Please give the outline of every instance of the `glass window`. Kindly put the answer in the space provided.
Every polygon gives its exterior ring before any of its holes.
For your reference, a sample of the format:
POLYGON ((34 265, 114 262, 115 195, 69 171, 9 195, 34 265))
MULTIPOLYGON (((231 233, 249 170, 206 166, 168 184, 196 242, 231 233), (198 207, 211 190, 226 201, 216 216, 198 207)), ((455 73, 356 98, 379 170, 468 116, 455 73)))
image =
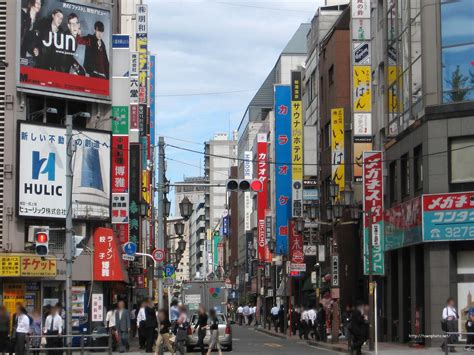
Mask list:
POLYGON ((472 158, 474 155, 474 137, 464 137, 460 138, 455 138, 451 140, 450 145, 450 183, 465 183, 474 182, 474 164, 472 164, 472 158))
POLYGON ((420 145, 414 148, 414 183, 415 191, 420 191, 423 187, 423 171, 422 173, 423 165, 423 156, 422 145, 420 145))
POLYGON ((390 199, 390 203, 396 202, 397 198, 397 186, 398 182, 397 175, 397 161, 394 161, 390 163, 389 168, 389 185, 390 193, 389 195, 390 199))
POLYGON ((473 0, 442 0, 441 5, 441 34, 442 48, 443 102, 456 102, 474 100, 474 81, 472 76, 473 66, 472 58, 474 58, 474 26, 473 24, 474 12, 473 0))
POLYGON ((404 197, 409 196, 410 192, 410 174, 409 159, 408 154, 404 154, 401 158, 401 191, 402 197, 404 197))

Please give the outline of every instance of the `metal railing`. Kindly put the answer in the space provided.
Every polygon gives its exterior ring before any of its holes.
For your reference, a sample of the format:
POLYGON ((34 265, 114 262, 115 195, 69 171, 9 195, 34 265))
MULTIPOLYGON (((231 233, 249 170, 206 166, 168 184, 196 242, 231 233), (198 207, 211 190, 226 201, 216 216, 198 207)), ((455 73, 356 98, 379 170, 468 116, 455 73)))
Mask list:
POLYGON ((26 339, 25 349, 27 354, 30 354, 34 352, 63 351, 66 351, 67 354, 71 354, 74 352, 80 352, 81 355, 85 354, 86 351, 99 351, 106 352, 110 355, 112 354, 112 337, 108 334, 75 334, 71 335, 28 335, 26 339), (71 346, 53 347, 49 347, 48 345, 36 347, 32 347, 30 343, 32 339, 39 339, 41 344, 41 338, 45 338, 46 340, 49 338, 60 338, 62 344, 64 344, 64 339, 69 338, 79 338, 80 342, 79 346, 71 346), (107 338, 107 346, 92 346, 93 341, 102 338, 107 338), (91 338, 91 340, 86 342, 87 338, 91 338))
POLYGON ((460 335, 473 336, 474 336, 474 333, 470 332, 445 332, 445 342, 444 353, 447 355, 450 351, 452 349, 457 347, 461 348, 462 347, 471 347, 474 351, 474 344, 470 345, 465 343, 467 342, 463 342, 449 343, 449 340, 450 336, 454 336, 455 335, 458 339, 460 335))

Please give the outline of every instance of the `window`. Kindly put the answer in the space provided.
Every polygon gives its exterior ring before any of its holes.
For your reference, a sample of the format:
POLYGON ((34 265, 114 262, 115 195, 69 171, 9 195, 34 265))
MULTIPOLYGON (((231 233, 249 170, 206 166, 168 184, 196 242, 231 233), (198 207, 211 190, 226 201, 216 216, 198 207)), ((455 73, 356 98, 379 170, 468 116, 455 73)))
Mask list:
POLYGON ((401 157, 401 192, 402 197, 406 197, 410 195, 410 162, 408 154, 409 153, 405 154, 401 157))
POLYGON ((331 133, 330 135, 331 129, 331 127, 329 122, 324 126, 323 137, 323 147, 327 149, 328 148, 329 148, 331 143, 330 140, 331 133))
POLYGON ((329 68, 328 74, 328 78, 329 84, 330 86, 334 84, 334 65, 330 65, 332 66, 329 68))
POLYGON ((422 146, 420 145, 414 148, 414 184, 415 192, 422 190, 423 186, 423 173, 422 169, 423 165, 423 159, 422 146))
POLYGON ((471 22, 474 17, 474 8, 472 0, 459 0, 453 1, 445 0, 441 0, 441 38, 442 76, 443 102, 456 102, 474 100, 474 83, 472 80, 472 61, 474 50, 474 27, 471 22))
POLYGON ((314 70, 311 74, 311 79, 310 77, 311 85, 310 83, 311 88, 310 93, 311 91, 310 99, 311 97, 311 102, 316 98, 317 92, 317 84, 316 71, 314 70))
POLYGON ((394 161, 390 163, 389 168, 389 188, 390 192, 389 197, 390 195, 390 203, 396 202, 397 198, 397 186, 398 182, 397 175, 397 161, 394 161))
POLYGON ((472 158, 474 155, 474 137, 462 137, 458 138, 455 138, 450 141, 450 184, 474 183, 474 164, 472 164, 472 158))
POLYGON ((320 96, 322 101, 324 98, 324 89, 325 91, 324 84, 324 80, 322 75, 320 78, 320 96))

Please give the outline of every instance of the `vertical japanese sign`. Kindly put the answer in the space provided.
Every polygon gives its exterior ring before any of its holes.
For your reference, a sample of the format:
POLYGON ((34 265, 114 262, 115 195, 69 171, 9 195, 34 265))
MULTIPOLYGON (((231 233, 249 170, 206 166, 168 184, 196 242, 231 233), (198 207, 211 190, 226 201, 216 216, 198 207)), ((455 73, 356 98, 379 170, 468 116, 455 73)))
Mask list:
POLYGON ((258 258, 261 262, 266 260, 266 250, 265 227, 265 212, 267 208, 267 199, 268 177, 268 168, 267 145, 267 133, 259 133, 257 136, 257 178, 262 181, 263 187, 262 191, 257 193, 257 221, 258 219, 257 228, 258 232, 257 236, 258 246, 258 258))
POLYGON ((275 134, 274 141, 276 166, 275 167, 275 191, 276 241, 276 254, 288 254, 288 241, 289 229, 288 224, 291 217, 292 195, 292 186, 291 165, 289 164, 292 160, 291 125, 291 86, 276 85, 275 88, 275 134))
POLYGON ((294 270, 291 273, 292 276, 297 276, 300 271, 305 271, 304 258, 303 238, 302 234, 297 231, 296 226, 295 219, 291 219, 289 222, 290 228, 290 257, 291 265, 290 270, 294 270))
POLYGON ((150 145, 153 147, 155 144, 155 108, 156 110, 155 101, 155 88, 156 82, 155 77, 156 59, 156 55, 150 55, 150 71, 149 75, 150 79, 150 94, 149 98, 150 112, 150 145))
POLYGON ((119 250, 112 229, 99 227, 94 231, 93 240, 94 249, 93 260, 93 276, 95 281, 124 281, 124 274, 121 266, 119 250))
MULTIPOLYGON (((251 230, 251 223, 252 203, 251 192, 244 192, 244 224, 246 232, 251 230)), ((253 155, 252 151, 244 151, 244 164, 243 162, 244 170, 244 179, 253 179, 253 155)))
POLYGON ((370 264, 372 262, 372 271, 373 275, 384 275, 385 271, 384 266, 384 247, 385 247, 383 211, 383 175, 382 152, 378 151, 363 152, 363 199, 364 221, 364 274, 369 274, 370 264), (372 261, 369 258, 369 248, 372 247, 372 261), (369 229, 371 227, 372 243, 370 243, 370 234, 369 229))
POLYGON ((252 251, 254 247, 253 234, 252 232, 246 232, 246 263, 245 268, 247 276, 248 274, 248 278, 246 277, 247 282, 253 274, 253 268, 252 251))
POLYGON ((124 135, 113 135, 112 138, 112 193, 128 193, 128 187, 129 183, 128 179, 129 153, 128 136, 124 135))
POLYGON ((112 106, 112 116, 114 119, 112 122, 112 134, 117 135, 123 134, 126 135, 128 134, 129 124, 129 110, 128 106, 112 106))
POLYGON ((130 144, 130 183, 129 206, 129 241, 137 244, 139 240, 140 225, 139 223, 140 211, 139 211, 141 191, 140 184, 140 146, 137 144, 130 144))
POLYGON ((219 237, 219 232, 214 232, 213 237, 212 256, 213 254, 213 265, 212 270, 216 270, 218 265, 219 259, 218 247, 219 243, 220 235, 219 237))
POLYGON ((302 194, 303 188, 302 184, 303 178, 303 128, 302 101, 301 71, 291 71, 291 126, 292 148, 292 217, 302 217, 302 206, 303 198, 302 194))
POLYGON ((96 293, 92 294, 92 321, 95 322, 99 322, 103 321, 104 308, 103 295, 104 294, 99 294, 96 293))
POLYGON ((362 152, 372 150, 372 112, 371 101, 372 97, 371 92, 371 61, 370 0, 351 0, 351 8, 352 58, 351 62, 352 68, 352 108, 353 146, 353 176, 355 182, 362 182, 362 152))
POLYGON ((344 173, 345 165, 344 167, 345 160, 344 137, 344 109, 342 108, 331 109, 331 153, 332 175, 332 179, 335 183, 339 185, 340 191, 343 191, 345 186, 345 171, 344 173))

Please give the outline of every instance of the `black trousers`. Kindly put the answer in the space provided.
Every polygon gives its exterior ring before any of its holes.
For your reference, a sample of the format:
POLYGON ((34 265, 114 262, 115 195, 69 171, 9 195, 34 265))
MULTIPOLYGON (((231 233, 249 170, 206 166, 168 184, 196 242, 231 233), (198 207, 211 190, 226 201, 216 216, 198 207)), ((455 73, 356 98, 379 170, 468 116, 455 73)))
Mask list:
POLYGON ((152 352, 153 350, 154 340, 155 336, 154 338, 155 329, 152 327, 146 327, 145 330, 146 346, 145 344, 146 352, 152 352))
POLYGON ((16 355, 25 355, 26 353, 25 349, 26 339, 26 333, 21 333, 17 332, 16 335, 15 354, 16 355))
MULTIPOLYGON (((47 335, 52 335, 57 337, 46 337, 46 348, 59 348, 63 347, 63 343, 58 331, 49 331, 48 330, 47 335)), ((64 352, 61 350, 52 350, 47 352, 48 355, 60 355, 64 352)))
POLYGON ((143 326, 139 327, 138 329, 139 345, 140 349, 144 349, 146 344, 146 338, 145 327, 143 326))
POLYGON ((198 332, 198 340, 197 345, 199 348, 201 352, 201 354, 205 354, 204 341, 204 339, 206 335, 206 329, 200 329, 199 327, 198 332))

